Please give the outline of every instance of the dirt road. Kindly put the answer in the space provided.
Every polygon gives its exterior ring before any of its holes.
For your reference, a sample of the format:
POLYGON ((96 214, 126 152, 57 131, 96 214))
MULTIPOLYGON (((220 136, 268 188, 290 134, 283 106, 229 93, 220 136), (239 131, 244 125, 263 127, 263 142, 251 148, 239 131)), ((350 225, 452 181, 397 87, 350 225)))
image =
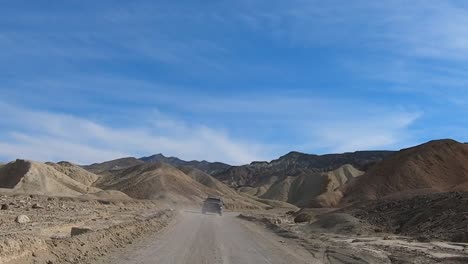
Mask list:
POLYGON ((203 215, 197 212, 184 211, 179 218, 162 232, 130 246, 123 252, 116 254, 104 263, 129 264, 136 264, 153 263, 162 264, 177 263, 181 264, 188 263, 210 264, 223 263, 234 264, 257 263, 273 264, 294 263, 316 263, 310 253, 300 246, 285 240, 263 229, 252 223, 236 218, 237 214, 227 213, 222 217, 215 215, 203 215))

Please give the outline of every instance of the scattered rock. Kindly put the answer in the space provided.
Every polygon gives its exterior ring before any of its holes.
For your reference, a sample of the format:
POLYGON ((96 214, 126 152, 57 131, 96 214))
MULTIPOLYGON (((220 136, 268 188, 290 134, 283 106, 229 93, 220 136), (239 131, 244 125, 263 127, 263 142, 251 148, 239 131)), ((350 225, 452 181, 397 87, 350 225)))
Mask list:
POLYGON ((90 232, 92 232, 92 230, 88 228, 72 227, 71 231, 71 235, 72 237, 75 236, 90 232))
POLYGON ((273 224, 278 225, 282 224, 282 220, 280 219, 274 219, 272 222, 273 224))
POLYGON ((23 224, 27 223, 31 221, 29 217, 25 215, 20 215, 14 220, 18 223, 23 224))
POLYGON ((36 203, 32 205, 32 208, 35 209, 43 209, 44 207, 37 203, 36 203))
POLYGON ((294 218, 294 222, 297 223, 309 222, 313 220, 314 218, 314 216, 312 214, 308 213, 300 213, 294 218))
POLYGON ((9 209, 9 205, 7 204, 2 204, 1 206, 1 210, 8 210, 9 209))
POLYGON ((98 200, 98 203, 105 205, 109 205, 112 203, 110 201, 104 200, 98 200))

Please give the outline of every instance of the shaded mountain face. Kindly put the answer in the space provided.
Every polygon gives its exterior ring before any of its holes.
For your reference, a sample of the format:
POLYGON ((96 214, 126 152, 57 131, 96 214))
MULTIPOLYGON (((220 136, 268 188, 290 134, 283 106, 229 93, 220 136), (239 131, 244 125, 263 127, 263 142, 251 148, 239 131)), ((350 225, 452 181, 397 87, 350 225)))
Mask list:
MULTIPOLYGON (((242 193, 245 193, 266 199, 272 199, 290 203, 301 207, 322 206, 323 198, 318 199, 319 196, 325 193, 334 191, 342 185, 365 173, 360 169, 365 169, 389 156, 395 152, 390 151, 362 151, 352 153, 321 155, 313 155, 296 152, 290 152, 290 153, 270 162, 253 162, 248 165, 231 167, 221 172, 214 174, 214 177, 242 193)), ((326 198, 324 202, 329 202, 326 198)))
POLYGON ((214 177, 229 185, 234 187, 243 186, 255 186, 270 181, 274 177, 295 176, 303 174, 313 174, 332 171, 337 169, 344 165, 349 164, 359 170, 366 170, 374 164, 393 154, 393 151, 358 151, 358 152, 338 154, 316 155, 300 153, 301 152, 291 152, 277 159, 270 162, 253 162, 248 165, 230 167, 223 171, 214 174, 214 177))
POLYGON ((148 163, 164 162, 173 166, 189 166, 200 170, 206 173, 211 174, 215 174, 225 170, 231 166, 227 164, 219 162, 209 162, 204 160, 202 161, 185 161, 175 157, 167 157, 161 154, 157 154, 152 156, 144 157, 140 158, 141 161, 148 163))
POLYGON ((86 170, 96 174, 102 174, 102 173, 114 170, 119 170, 124 169, 143 164, 144 162, 135 158, 131 157, 126 157, 128 158, 122 158, 101 163, 96 163, 82 167, 86 170))
POLYGON ((433 192, 462 191, 468 191, 468 145, 457 142, 453 140, 436 140, 414 147, 402 150, 374 166, 366 172, 366 174, 347 185, 343 186, 342 191, 345 197, 345 201, 351 202, 361 200, 375 199, 391 195, 396 196, 403 196, 422 193, 433 192))
MULTIPOLYGON (((269 183, 259 184, 257 188, 250 187, 249 192, 253 190, 257 191, 256 195, 261 198, 277 200, 290 203, 300 207, 321 207, 320 200, 316 199, 322 194, 331 191, 333 191, 349 181, 364 174, 349 164, 341 167, 336 170, 328 172, 308 172, 304 171, 297 175, 293 176, 274 176, 272 181, 269 183)), ((242 187, 237 190, 242 191, 249 187, 242 187)))

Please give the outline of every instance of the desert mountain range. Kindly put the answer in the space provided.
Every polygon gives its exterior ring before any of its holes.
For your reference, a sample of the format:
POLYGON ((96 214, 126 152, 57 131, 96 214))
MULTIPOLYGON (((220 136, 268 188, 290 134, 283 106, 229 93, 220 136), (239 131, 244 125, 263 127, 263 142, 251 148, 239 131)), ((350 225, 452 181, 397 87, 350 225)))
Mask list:
POLYGON ((149 163, 162 162, 170 164, 174 166, 187 166, 196 168, 200 170, 209 174, 215 174, 223 171, 231 167, 230 165, 224 163, 218 162, 199 161, 194 160, 192 161, 185 161, 175 157, 166 157, 162 154, 157 154, 147 157, 145 157, 138 159, 144 162, 149 163))
POLYGON ((173 204, 198 204, 208 196, 223 196, 228 207, 255 208, 265 208, 273 206, 324 207, 336 206, 361 200, 370 200, 395 195, 409 195, 417 193, 434 192, 463 191, 468 188, 468 146, 452 140, 436 140, 414 147, 397 151, 360 151, 351 153, 320 155, 291 152, 271 162, 255 162, 241 166, 232 166, 218 162, 196 161, 186 161, 173 157, 166 157, 161 154, 140 158, 129 157, 85 166, 79 166, 69 162, 47 163, 19 160, 0 166, 0 191, 62 196, 74 196, 128 199, 148 199, 162 201, 173 204))

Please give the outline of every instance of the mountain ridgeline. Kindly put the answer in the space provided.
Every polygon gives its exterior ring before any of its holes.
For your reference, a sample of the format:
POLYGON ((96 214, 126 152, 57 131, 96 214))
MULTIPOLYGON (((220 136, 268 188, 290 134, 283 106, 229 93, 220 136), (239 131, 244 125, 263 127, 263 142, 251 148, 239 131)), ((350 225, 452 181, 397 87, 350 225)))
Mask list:
MULTIPOLYGON (((154 168, 160 168, 158 175, 166 182, 170 179, 175 180, 181 177, 165 177, 164 173, 175 174, 166 167, 160 165, 167 164, 179 169, 192 168, 200 173, 204 173, 222 184, 230 187, 238 193, 261 199, 272 200, 288 203, 303 207, 320 206, 320 202, 317 202, 316 197, 324 193, 333 191, 356 177, 361 175, 373 164, 382 160, 394 152, 388 151, 360 151, 352 153, 321 155, 314 155, 295 152, 290 153, 270 162, 253 162, 247 165, 239 166, 232 166, 218 162, 196 161, 185 161, 175 157, 169 157, 159 154, 138 159, 132 158, 125 158, 87 166, 85 168, 97 174, 110 176, 111 181, 119 180, 120 184, 114 185, 107 183, 103 186, 98 184, 101 188, 124 190, 134 178, 140 177, 142 173, 137 173, 129 178, 129 172, 139 168, 151 168, 143 164, 155 164, 154 168), (120 181, 127 178, 129 181, 120 181)), ((149 186, 142 185, 133 193, 129 190, 123 191, 132 196, 137 197, 142 190, 138 189, 149 186)), ((197 195, 187 195, 200 197, 203 192, 197 191, 197 195)), ((154 183, 155 188, 163 183, 154 183)), ((172 188, 171 193, 175 193, 177 188, 172 188)), ((150 193, 150 190, 146 190, 142 193, 150 193)), ((183 185, 189 185, 186 180, 183 185)), ((152 181, 157 178, 151 176, 152 181)))
POLYGON ((162 154, 157 154, 151 156, 143 157, 138 160, 148 163, 154 163, 161 162, 169 164, 175 166, 187 166, 196 168, 206 173, 210 174, 214 174, 219 173, 225 170, 231 166, 227 164, 219 162, 209 162, 204 160, 200 161, 192 160, 194 161, 185 161, 180 159, 176 157, 167 157, 162 154))
POLYGON ((305 173, 313 174, 327 172, 335 170, 347 164, 351 165, 355 168, 359 170, 365 171, 374 164, 384 159, 394 153, 393 151, 357 151, 357 152, 338 154, 316 155, 297 152, 291 152, 277 159, 270 162, 252 162, 251 164, 240 166, 232 166, 223 171, 214 174, 214 177, 233 187, 246 186, 254 186, 261 182, 268 181, 273 177, 277 176, 293 176, 305 173))

